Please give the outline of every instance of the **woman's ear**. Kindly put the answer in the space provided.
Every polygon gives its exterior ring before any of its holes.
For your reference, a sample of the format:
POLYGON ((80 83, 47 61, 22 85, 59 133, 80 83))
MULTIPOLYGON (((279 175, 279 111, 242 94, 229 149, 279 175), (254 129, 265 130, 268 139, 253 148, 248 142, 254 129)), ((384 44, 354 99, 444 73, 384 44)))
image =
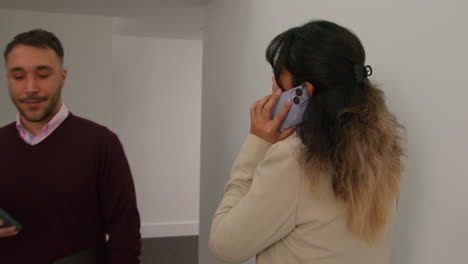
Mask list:
POLYGON ((281 90, 281 89, 278 84, 275 78, 275 76, 272 76, 272 93, 276 93, 277 90, 281 90))
POLYGON ((306 82, 302 84, 306 87, 306 88, 309 95, 310 96, 312 96, 314 91, 314 87, 310 82, 306 82))

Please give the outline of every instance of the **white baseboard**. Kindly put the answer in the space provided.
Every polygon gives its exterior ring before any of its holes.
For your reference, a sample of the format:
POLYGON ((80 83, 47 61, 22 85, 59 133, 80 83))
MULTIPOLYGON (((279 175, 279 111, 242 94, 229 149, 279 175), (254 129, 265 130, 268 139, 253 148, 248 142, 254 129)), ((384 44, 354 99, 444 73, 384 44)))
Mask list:
POLYGON ((141 234, 142 238, 163 237, 185 236, 189 236, 198 235, 199 231, 199 221, 180 221, 176 222, 169 222, 147 223, 141 223, 141 234))

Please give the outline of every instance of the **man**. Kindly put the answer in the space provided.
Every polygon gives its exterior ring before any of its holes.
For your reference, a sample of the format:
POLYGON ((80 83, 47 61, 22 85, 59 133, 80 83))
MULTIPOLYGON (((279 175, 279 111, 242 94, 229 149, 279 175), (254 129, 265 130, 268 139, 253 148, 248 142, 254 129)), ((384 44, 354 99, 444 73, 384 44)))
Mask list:
POLYGON ((70 113, 61 98, 61 91, 67 76, 67 70, 63 68, 63 48, 58 38, 53 33, 37 29, 17 35, 6 47, 4 54, 9 91, 11 98, 19 113, 16 121, 0 129, 0 206, 24 227, 20 232, 13 227, 6 227, 0 219, 0 264, 21 263, 48 264, 91 248, 105 248, 106 263, 111 264, 123 263, 128 264, 139 263, 141 243, 139 214, 137 208, 134 186, 129 166, 122 146, 116 135, 106 128, 70 113))

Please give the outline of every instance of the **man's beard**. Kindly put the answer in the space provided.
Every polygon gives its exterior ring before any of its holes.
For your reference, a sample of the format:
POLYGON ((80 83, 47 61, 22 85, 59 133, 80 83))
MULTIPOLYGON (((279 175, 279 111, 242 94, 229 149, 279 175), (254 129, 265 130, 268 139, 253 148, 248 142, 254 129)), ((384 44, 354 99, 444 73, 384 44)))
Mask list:
POLYGON ((31 96, 25 97, 27 98, 18 99, 18 103, 13 97, 12 99, 15 105, 21 116, 25 119, 30 122, 41 122, 45 120, 55 113, 53 112, 56 110, 58 103, 60 99, 62 86, 60 86, 55 94, 53 94, 48 105, 47 105, 45 110, 44 112, 40 117, 36 118, 30 118, 26 115, 25 111, 22 110, 19 104, 23 102, 31 100, 38 101, 45 101, 49 98, 47 97, 31 96))

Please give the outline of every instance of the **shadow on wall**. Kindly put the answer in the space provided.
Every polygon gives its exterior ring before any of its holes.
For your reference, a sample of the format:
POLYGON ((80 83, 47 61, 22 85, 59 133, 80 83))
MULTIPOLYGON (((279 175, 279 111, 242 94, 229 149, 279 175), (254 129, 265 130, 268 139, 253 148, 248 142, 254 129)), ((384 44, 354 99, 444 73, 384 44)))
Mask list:
MULTIPOLYGON (((208 245, 212 216, 221 200, 223 193, 223 187, 229 177, 230 168, 248 131, 248 124, 240 111, 248 117, 250 105, 243 105, 243 89, 250 89, 241 85, 240 67, 245 63, 242 57, 233 57, 232 54, 244 54, 248 40, 243 38, 251 23, 251 14, 243 12, 247 10, 253 10, 248 5, 253 5, 252 1, 243 1, 242 5, 235 1, 224 1, 223 6, 228 9, 229 13, 207 12, 207 26, 205 30, 203 68, 202 108, 201 162, 200 185, 200 212, 199 263, 208 264, 223 263, 216 260, 209 250, 208 245), (220 32, 229 32, 224 39, 213 39, 220 32), (220 21, 224 23, 210 23, 210 21, 220 21)), ((209 7, 217 10, 219 2, 213 2, 209 7)))

